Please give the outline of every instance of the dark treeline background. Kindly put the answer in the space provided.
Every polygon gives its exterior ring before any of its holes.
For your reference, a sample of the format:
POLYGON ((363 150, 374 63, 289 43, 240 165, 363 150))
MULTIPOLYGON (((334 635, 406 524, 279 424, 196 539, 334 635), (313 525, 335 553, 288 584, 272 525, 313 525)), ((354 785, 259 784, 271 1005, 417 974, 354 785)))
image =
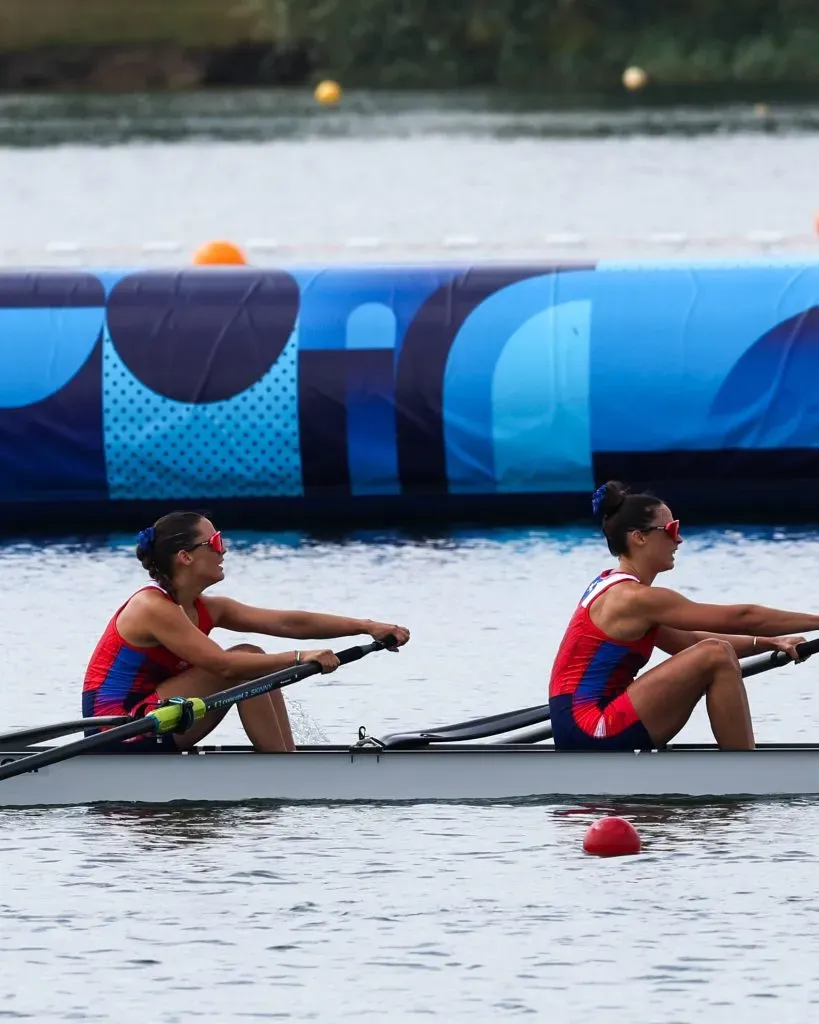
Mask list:
POLYGON ((328 75, 347 85, 371 88, 425 88, 494 87, 569 93, 620 91, 623 67, 635 64, 645 69, 653 89, 774 87, 807 89, 819 83, 819 3, 812 0, 518 0, 121 0, 2 0, 0 7, 0 87, 62 89, 194 88, 211 86, 268 84, 303 85, 328 75))

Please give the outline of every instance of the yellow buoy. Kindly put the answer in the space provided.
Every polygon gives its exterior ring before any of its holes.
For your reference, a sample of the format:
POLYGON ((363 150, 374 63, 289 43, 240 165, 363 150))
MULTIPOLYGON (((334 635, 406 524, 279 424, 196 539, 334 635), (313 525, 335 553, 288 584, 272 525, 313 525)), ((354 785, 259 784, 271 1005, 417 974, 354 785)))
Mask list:
POLYGON ((192 262, 196 265, 243 265, 247 263, 244 253, 238 246, 228 241, 217 240, 206 243, 198 248, 194 254, 192 262))
POLYGON ((335 105, 339 103, 342 95, 342 90, 339 84, 332 80, 324 80, 317 85, 314 91, 314 97, 317 102, 323 105, 335 105))
POLYGON ((622 77, 622 82, 626 89, 633 91, 643 88, 647 82, 647 74, 642 68, 635 66, 630 66, 624 70, 622 77))

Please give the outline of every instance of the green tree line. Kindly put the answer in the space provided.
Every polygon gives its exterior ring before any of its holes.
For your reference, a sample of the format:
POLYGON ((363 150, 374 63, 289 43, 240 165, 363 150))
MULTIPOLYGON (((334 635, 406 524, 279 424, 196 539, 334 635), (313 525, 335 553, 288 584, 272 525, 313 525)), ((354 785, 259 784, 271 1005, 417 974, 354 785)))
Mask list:
POLYGON ((655 84, 671 86, 746 83, 814 84, 819 81, 819 3, 810 0, 646 0, 338 0, 4 0, 0 6, 0 51, 51 48, 173 45, 184 48, 224 48, 248 42, 269 45, 272 51, 304 52, 311 73, 336 77, 348 86, 391 87, 499 86, 512 88, 595 89, 618 83, 624 66, 641 65, 655 84))

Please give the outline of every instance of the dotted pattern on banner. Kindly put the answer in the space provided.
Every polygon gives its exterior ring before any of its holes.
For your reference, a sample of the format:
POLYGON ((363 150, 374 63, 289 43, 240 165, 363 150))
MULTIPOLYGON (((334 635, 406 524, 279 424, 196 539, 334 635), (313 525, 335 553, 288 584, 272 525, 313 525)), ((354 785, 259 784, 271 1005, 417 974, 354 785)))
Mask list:
POLYGON ((186 498, 295 497, 303 494, 298 422, 297 370, 298 324, 278 359, 261 380, 227 401, 200 405, 180 402, 159 395, 139 381, 122 362, 106 330, 103 345, 103 430, 110 499, 182 499, 186 498))

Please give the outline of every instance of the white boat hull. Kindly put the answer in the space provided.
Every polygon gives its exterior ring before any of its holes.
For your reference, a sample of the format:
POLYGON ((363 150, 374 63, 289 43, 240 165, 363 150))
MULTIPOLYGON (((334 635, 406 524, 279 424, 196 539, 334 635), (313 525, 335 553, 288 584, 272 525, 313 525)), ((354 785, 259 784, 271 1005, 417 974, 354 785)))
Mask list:
MULTIPOLYGON (((584 798, 725 799, 819 796, 819 747, 810 745, 763 746, 752 752, 723 752, 708 746, 681 746, 650 753, 560 753, 550 747, 479 745, 475 744, 381 751, 371 748, 305 747, 293 754, 258 754, 247 748, 204 748, 189 754, 86 754, 31 773, 0 781, 0 807, 89 805, 99 803, 240 803, 249 801, 300 802, 420 802, 439 801, 580 800, 584 798)), ((32 748, 22 753, 0 752, 0 764, 43 748, 32 748)))

